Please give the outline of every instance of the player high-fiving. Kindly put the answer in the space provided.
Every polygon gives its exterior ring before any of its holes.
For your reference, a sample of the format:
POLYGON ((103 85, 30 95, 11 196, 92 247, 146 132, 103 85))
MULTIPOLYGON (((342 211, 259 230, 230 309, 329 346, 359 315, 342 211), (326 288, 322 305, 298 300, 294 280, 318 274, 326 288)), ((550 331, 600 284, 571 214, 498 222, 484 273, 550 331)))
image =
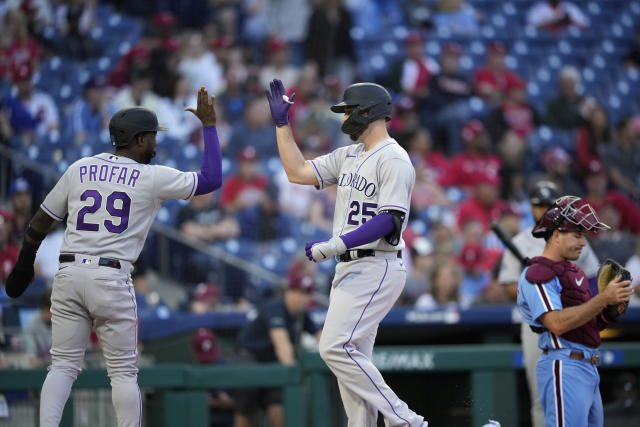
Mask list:
POLYGON ((278 148, 289 181, 323 189, 334 185, 338 186, 333 224, 333 237, 328 240, 307 243, 305 250, 310 261, 321 262, 336 257, 339 261, 331 288, 330 302, 319 346, 321 357, 336 376, 350 427, 376 425, 378 411, 384 415, 386 425, 426 427, 428 423, 406 405, 391 389, 371 361, 372 352, 378 325, 394 304, 404 287, 407 272, 400 255, 404 245, 401 234, 406 226, 415 179, 415 171, 406 151, 387 133, 386 122, 391 119, 391 98, 385 87, 372 83, 357 83, 346 88, 342 102, 331 107, 332 112, 344 114, 342 129, 356 143, 311 160, 305 160, 294 139, 288 120, 288 112, 294 97, 287 97, 281 80, 273 80, 267 93, 271 113, 275 123, 278 148))
POLYGON ((13 298, 21 295, 33 279, 33 265, 38 247, 55 221, 68 220, 59 260, 60 264, 53 282, 52 297, 52 364, 41 391, 40 427, 57 426, 73 383, 80 371, 92 326, 96 329, 103 351, 111 384, 118 427, 136 427, 140 425, 141 401, 137 380, 137 312, 130 272, 141 251, 150 228, 161 205, 166 199, 189 199, 195 195, 212 192, 222 186, 221 153, 216 130, 216 115, 212 97, 203 86, 198 93, 197 107, 184 109, 198 116, 204 128, 204 154, 200 172, 182 172, 169 167, 149 164, 155 153, 157 131, 167 130, 159 125, 155 112, 143 107, 125 108, 116 112, 110 120, 109 129, 115 153, 104 153, 80 159, 70 166, 47 196, 30 223, 17 264, 7 280, 6 293, 13 298))

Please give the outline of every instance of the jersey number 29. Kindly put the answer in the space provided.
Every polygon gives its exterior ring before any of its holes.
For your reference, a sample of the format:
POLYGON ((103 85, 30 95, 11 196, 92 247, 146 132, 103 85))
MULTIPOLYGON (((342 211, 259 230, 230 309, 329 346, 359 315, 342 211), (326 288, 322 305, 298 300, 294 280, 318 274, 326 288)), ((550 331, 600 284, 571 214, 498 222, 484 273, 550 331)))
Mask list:
MULTIPOLYGON (((114 191, 107 197, 106 208, 108 212, 111 216, 120 218, 119 225, 108 219, 104 221, 104 226, 109 232, 116 233, 120 233, 127 229, 131 203, 130 197, 124 192, 114 191), (121 201, 121 207, 116 207, 116 200, 121 201)), ((84 218, 86 214, 92 214, 98 211, 102 204, 102 195, 96 190, 85 190, 80 197, 83 202, 88 199, 92 199, 93 203, 84 207, 78 212, 76 229, 87 231, 99 231, 99 224, 86 222, 84 218)))

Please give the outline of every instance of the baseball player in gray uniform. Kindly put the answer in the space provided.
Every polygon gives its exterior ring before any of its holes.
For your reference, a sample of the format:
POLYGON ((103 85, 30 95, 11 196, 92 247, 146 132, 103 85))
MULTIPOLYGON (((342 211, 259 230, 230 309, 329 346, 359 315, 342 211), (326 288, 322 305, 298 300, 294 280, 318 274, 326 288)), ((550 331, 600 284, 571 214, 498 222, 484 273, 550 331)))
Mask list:
MULTIPOLYGON (((528 324, 523 321, 521 325, 521 339, 524 357, 525 371, 531 399, 531 415, 533 427, 545 427, 544 413, 537 388, 536 373, 536 364, 542 352, 538 345, 538 334, 532 331, 528 324)), ((530 197, 531 209, 536 223, 560 196, 557 186, 552 181, 540 181, 534 185, 530 197)), ((518 282, 524 266, 513 253, 505 250, 501 263, 498 278, 499 283, 506 286, 507 293, 514 302, 517 297, 518 282)), ((513 243, 524 257, 531 258, 542 255, 545 245, 545 241, 534 237, 531 233, 533 225, 517 234, 513 239, 513 243)), ((596 277, 598 272, 599 262, 591 247, 587 243, 576 263, 585 273, 588 279, 596 277)))
POLYGON ((275 123, 278 148, 289 181, 322 189, 334 185, 338 186, 333 225, 333 236, 330 240, 308 243, 305 249, 309 259, 319 263, 335 256, 338 261, 330 295, 330 302, 319 345, 320 354, 337 379, 350 427, 376 427, 378 412, 383 414, 387 426, 424 427, 428 424, 392 391, 371 361, 371 357, 378 326, 400 295, 405 283, 406 269, 400 256, 404 244, 401 234, 406 226, 415 179, 415 171, 406 152, 387 134, 386 123, 391 117, 391 97, 384 87, 371 83, 357 83, 345 89, 343 102, 331 107, 332 112, 344 113, 342 129, 355 143, 306 162, 294 139, 288 120, 288 111, 293 99, 289 99, 280 80, 273 80, 266 94, 275 123))
POLYGON ((7 280, 6 288, 8 296, 19 297, 33 279, 33 264, 38 247, 55 221, 62 221, 68 215, 67 224, 52 292, 52 363, 41 391, 40 427, 58 426, 64 406, 81 367, 92 327, 96 330, 105 358, 112 389, 112 399, 119 427, 141 426, 141 399, 137 381, 137 311, 130 272, 143 247, 147 234, 162 203, 169 198, 188 199, 197 194, 210 193, 221 186, 221 153, 215 126, 216 116, 212 100, 203 86, 198 93, 197 109, 186 108, 200 119, 204 128, 205 146, 201 172, 182 172, 172 168, 149 164, 155 153, 157 131, 167 130, 159 125, 154 111, 141 107, 126 108, 114 113, 109 125, 112 142, 116 148, 114 154, 104 153, 78 160, 70 166, 47 196, 30 223, 17 264, 7 280))

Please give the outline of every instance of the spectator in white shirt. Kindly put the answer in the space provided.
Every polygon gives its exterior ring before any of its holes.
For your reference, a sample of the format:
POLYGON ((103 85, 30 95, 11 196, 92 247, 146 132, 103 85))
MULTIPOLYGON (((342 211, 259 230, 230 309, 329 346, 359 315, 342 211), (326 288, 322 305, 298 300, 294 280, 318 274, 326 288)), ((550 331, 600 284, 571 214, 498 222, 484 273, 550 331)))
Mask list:
MULTIPOLYGON (((142 106, 150 109, 156 112, 159 123, 167 123, 169 118, 166 109, 166 102, 159 96, 152 91, 152 76, 148 69, 133 71, 130 77, 129 84, 118 91, 114 97, 112 103, 112 108, 116 111, 120 109, 132 106, 142 106)), ((159 140, 162 136, 162 131, 158 135, 159 140)))
POLYGON ((546 1, 540 1, 533 5, 527 14, 527 24, 528 24, 540 29, 546 30, 552 33, 558 33, 563 31, 572 26, 582 29, 588 28, 587 18, 577 5, 571 2, 556 0, 548 0, 546 1))
POLYGON ((290 49, 286 41, 276 36, 274 36, 267 41, 265 50, 267 55, 267 62, 260 72, 260 80, 261 86, 265 88, 269 87, 269 83, 275 78, 281 79, 285 87, 293 87, 298 81, 300 73, 300 69, 290 64, 290 49))
POLYGON ((210 93, 217 95, 223 91, 225 86, 224 81, 224 71, 222 65, 218 62, 214 53, 208 50, 203 35, 198 32, 194 32, 186 37, 182 52, 183 57, 178 66, 178 71, 187 78, 190 83, 192 92, 196 93, 201 86, 207 87, 210 93))

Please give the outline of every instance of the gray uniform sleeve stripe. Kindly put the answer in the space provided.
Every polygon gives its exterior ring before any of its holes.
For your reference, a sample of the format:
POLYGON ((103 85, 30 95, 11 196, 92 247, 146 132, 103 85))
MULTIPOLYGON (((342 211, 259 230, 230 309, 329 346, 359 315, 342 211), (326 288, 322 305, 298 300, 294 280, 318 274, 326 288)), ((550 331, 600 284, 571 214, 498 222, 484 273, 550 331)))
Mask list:
POLYGON ((46 213, 47 213, 56 220, 61 221, 65 218, 60 217, 54 213, 42 203, 41 206, 46 213))

